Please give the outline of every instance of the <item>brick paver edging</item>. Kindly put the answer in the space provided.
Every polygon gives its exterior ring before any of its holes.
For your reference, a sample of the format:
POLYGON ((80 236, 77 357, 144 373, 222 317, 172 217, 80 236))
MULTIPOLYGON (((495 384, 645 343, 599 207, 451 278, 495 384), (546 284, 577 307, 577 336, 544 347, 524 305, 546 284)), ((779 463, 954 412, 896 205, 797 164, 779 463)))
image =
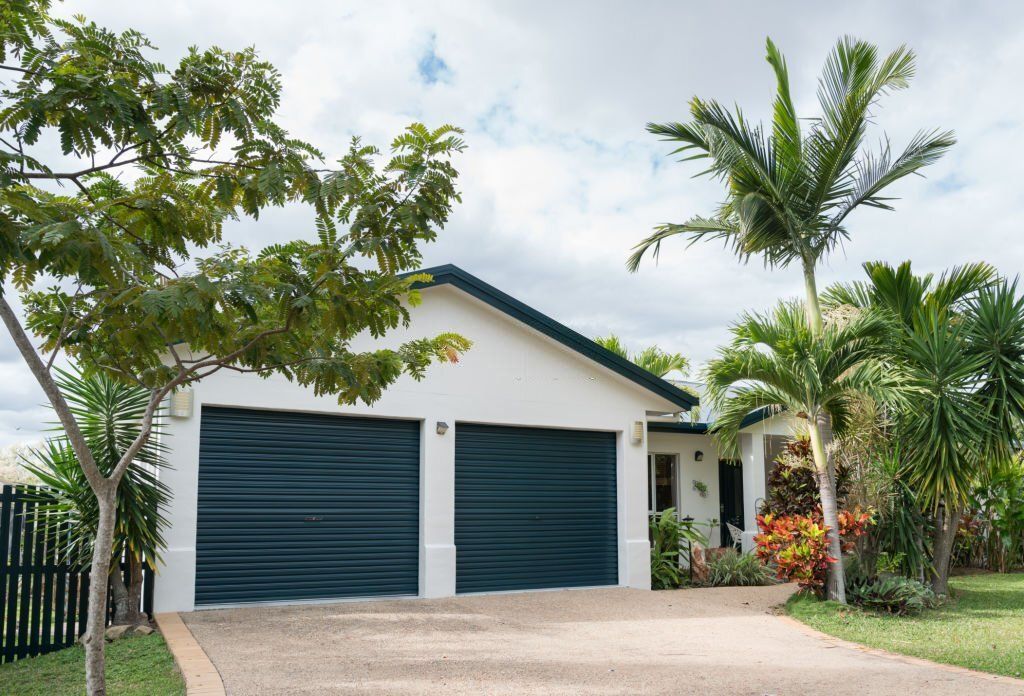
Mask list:
POLYGON ((939 668, 950 672, 973 676, 979 678, 1006 684, 1020 686, 1024 694, 1024 680, 1002 675, 979 671, 960 666, 941 663, 926 659, 892 652, 879 648, 870 647, 862 644, 844 640, 817 630, 792 617, 784 615, 778 615, 777 617, 812 637, 828 642, 836 646, 845 648, 914 665, 939 668))
POLYGON ((185 679, 187 696, 225 696, 225 690, 219 673, 207 655, 177 613, 157 613, 154 618, 167 645, 185 679))

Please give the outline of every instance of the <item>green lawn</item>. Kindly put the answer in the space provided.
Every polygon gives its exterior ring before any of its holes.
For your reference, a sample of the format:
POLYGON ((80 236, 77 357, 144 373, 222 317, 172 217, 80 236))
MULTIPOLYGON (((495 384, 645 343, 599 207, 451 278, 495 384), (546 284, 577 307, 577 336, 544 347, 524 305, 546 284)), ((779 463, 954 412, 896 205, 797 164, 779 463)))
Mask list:
MULTIPOLYGON (((108 693, 119 696, 169 696, 185 694, 184 682, 161 636, 155 633, 150 635, 122 639, 109 644, 106 649, 107 663, 106 668, 108 693)), ((56 652, 0 665, 0 694, 17 694, 21 696, 76 696, 83 693, 85 688, 84 669, 84 650, 79 645, 56 652)))
POLYGON ((1024 573, 1002 575, 994 574, 966 575, 950 579, 954 597, 938 609, 927 611, 917 617, 898 617, 883 615, 804 597, 793 597, 786 605, 789 614, 818 630, 843 639, 899 653, 988 672, 1024 678, 1024 573))

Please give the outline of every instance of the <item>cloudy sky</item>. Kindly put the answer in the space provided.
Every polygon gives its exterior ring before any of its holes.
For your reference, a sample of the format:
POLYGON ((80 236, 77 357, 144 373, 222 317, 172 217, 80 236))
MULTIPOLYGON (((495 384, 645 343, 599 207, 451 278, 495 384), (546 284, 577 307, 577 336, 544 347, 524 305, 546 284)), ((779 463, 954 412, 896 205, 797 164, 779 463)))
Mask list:
MULTIPOLYGON (((775 84, 764 58, 764 38, 770 34, 788 57, 798 112, 815 114, 815 81, 826 54, 838 36, 848 33, 870 40, 886 51, 906 42, 918 53, 918 74, 911 88, 886 99, 875 120, 898 148, 919 128, 954 128, 960 141, 954 152, 922 178, 897 185, 897 212, 862 211, 849 221, 852 240, 820 270, 820 284, 858 277, 863 260, 913 261, 919 271, 935 271, 969 260, 988 260, 1009 276, 1020 272, 1024 258, 1020 221, 1024 211, 1024 97, 1019 87, 1024 66, 1024 7, 1016 3, 766 2, 382 2, 222 0, 214 4, 197 0, 70 0, 55 8, 61 14, 82 13, 111 28, 139 28, 157 43, 162 61, 172 64, 188 45, 255 46, 284 73, 281 121, 296 135, 340 156, 353 133, 382 146, 409 121, 463 126, 470 149, 457 160, 464 200, 437 242, 424 250, 427 264, 454 263, 589 336, 616 332, 635 348, 651 343, 688 355, 697 365, 712 356, 735 315, 801 292, 799 269, 769 271, 756 264, 742 266, 722 247, 667 244, 659 264, 646 263, 638 274, 628 274, 623 264, 631 246, 657 224, 711 211, 722 191, 716 183, 692 178, 699 166, 667 158, 669 147, 644 132, 646 122, 686 119, 688 98, 695 95, 739 103, 750 117, 766 118, 775 84)), ((0 445, 36 438, 46 415, 40 394, 5 334, 0 338, 0 445)), ((313 233, 305 211, 284 209, 229 229, 229 240, 252 247, 313 233)))

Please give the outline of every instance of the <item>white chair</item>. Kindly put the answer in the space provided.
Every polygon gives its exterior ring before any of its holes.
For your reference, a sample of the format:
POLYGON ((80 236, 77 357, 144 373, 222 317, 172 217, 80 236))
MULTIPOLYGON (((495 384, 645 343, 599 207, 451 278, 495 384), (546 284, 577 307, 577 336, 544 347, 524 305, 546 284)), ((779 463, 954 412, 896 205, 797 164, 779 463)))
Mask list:
POLYGON ((742 537, 743 531, 734 525, 727 522, 726 526, 733 540, 733 544, 738 552, 742 554, 742 537))

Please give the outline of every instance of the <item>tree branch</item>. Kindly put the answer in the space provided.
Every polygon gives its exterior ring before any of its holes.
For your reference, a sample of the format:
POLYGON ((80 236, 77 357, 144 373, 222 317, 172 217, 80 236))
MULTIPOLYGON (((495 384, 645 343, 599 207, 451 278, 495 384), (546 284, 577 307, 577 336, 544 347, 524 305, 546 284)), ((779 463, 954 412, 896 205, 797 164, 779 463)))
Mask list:
POLYGON ((107 494, 108 483, 96 463, 81 430, 69 406, 46 367, 32 345, 17 316, 4 295, 0 292, 0 315, 10 334, 27 365, 46 395, 59 419, 89 483, 96 495, 107 494))

